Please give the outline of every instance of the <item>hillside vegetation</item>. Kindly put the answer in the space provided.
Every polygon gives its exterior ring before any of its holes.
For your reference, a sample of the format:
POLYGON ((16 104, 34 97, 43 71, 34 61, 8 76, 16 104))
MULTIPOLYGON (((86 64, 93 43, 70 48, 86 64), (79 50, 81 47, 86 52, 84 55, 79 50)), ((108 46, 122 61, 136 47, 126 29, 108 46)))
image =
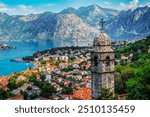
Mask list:
POLYGON ((141 99, 139 100, 144 99, 142 100, 150 99, 150 53, 148 53, 148 49, 150 45, 150 36, 147 37, 147 38, 136 42, 132 44, 127 44, 123 45, 120 47, 116 47, 116 58, 120 58, 122 53, 123 54, 128 57, 131 53, 133 55, 130 61, 126 60, 121 60, 121 62, 117 63, 116 62, 115 73, 115 90, 116 94, 126 94, 128 95, 127 98, 132 100, 134 99, 136 100, 141 99))

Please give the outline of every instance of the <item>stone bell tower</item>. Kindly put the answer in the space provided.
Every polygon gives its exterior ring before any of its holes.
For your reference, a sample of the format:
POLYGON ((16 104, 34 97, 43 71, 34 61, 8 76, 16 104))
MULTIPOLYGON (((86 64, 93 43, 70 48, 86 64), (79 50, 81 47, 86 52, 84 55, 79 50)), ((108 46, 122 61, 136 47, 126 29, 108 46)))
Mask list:
POLYGON ((114 95, 114 52, 111 48, 111 43, 110 38, 105 32, 104 34, 103 27, 103 19, 102 22, 102 29, 99 35, 94 39, 93 46, 93 51, 91 53, 91 63, 92 81, 92 98, 95 99, 99 97, 101 92, 101 90, 100 92, 101 87, 105 87, 109 89, 114 95))

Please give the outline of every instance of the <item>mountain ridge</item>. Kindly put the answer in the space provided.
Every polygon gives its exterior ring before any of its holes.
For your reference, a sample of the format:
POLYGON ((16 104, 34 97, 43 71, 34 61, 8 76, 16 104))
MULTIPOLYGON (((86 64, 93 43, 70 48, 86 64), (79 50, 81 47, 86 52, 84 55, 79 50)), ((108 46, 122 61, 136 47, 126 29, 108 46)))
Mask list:
POLYGON ((5 13, 0 13, 0 40, 15 40, 38 39, 46 39, 69 40, 74 40, 87 41, 92 42, 94 38, 99 32, 100 27, 99 25, 99 21, 103 18, 104 18, 106 22, 105 29, 113 40, 123 40, 141 38, 145 37, 150 34, 150 7, 140 7, 134 10, 120 11, 115 10, 107 8, 103 8, 97 5, 89 5, 91 6, 83 7, 78 8, 80 9, 75 9, 71 7, 63 10, 59 13, 47 12, 37 14, 21 15, 11 16, 5 13))
POLYGON ((114 16, 118 15, 120 11, 108 8, 103 8, 95 4, 93 5, 92 5, 85 7, 81 7, 78 9, 71 8, 65 9, 60 12, 60 14, 71 14, 69 13, 77 15, 79 17, 84 21, 92 26, 94 26, 94 27, 98 24, 100 19, 103 18, 105 18, 107 20, 114 17, 114 16))
POLYGON ((99 31, 88 24, 84 23, 82 19, 77 16, 73 14, 58 14, 49 12, 45 12, 45 13, 33 15, 23 16, 12 16, 14 17, 7 15, 8 16, 6 17, 2 17, 1 21, 3 21, 0 25, 1 34, 0 39, 3 40, 19 40, 38 39, 48 39, 67 40, 72 40, 77 41, 75 40, 79 39, 82 41, 88 42, 88 43, 92 41, 94 36, 96 36, 99 32, 99 31), (9 20, 11 19, 13 20, 8 22, 7 17, 8 17, 10 17, 9 20), (9 25, 9 28, 7 28, 7 25, 9 25), (3 25, 5 25, 4 28, 3 27, 2 29, 3 25), (5 36, 6 34, 7 36, 7 37, 5 36))
POLYGON ((122 11, 119 15, 108 21, 107 22, 106 29, 112 38, 121 39, 119 38, 129 39, 142 38, 148 36, 150 33, 150 7, 146 7, 148 6, 144 7, 140 7, 134 10, 132 10, 122 11))

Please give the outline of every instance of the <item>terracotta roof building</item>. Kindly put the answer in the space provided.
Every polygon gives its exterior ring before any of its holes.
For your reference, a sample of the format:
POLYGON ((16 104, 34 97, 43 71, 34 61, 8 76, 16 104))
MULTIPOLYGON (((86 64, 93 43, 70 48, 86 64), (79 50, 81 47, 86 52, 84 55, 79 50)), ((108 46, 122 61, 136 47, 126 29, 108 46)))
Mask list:
POLYGON ((13 96, 7 99, 8 100, 23 100, 24 99, 23 96, 13 96))
POLYGON ((74 92, 73 97, 74 99, 81 100, 91 100, 92 99, 91 96, 91 89, 87 88, 82 88, 74 92))

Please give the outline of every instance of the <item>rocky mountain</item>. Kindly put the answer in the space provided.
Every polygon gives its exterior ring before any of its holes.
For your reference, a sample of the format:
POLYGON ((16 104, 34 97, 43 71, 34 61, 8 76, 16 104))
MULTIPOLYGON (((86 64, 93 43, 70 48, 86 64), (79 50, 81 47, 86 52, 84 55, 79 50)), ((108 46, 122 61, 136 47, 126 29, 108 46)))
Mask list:
POLYGON ((91 43, 96 35, 99 33, 99 28, 98 22, 102 19, 100 18, 104 18, 106 22, 105 26, 106 30, 106 32, 108 32, 112 39, 116 40, 116 39, 120 40, 131 39, 141 38, 145 37, 150 34, 150 7, 140 7, 134 10, 123 11, 119 12, 120 11, 110 9, 102 8, 97 5, 93 5, 86 7, 82 7, 78 9, 70 8, 64 10, 59 13, 46 12, 39 14, 21 15, 15 16, 11 16, 5 13, 0 13, 0 40, 16 40, 39 39, 49 39, 74 41, 78 41, 84 43, 91 43))
POLYGON ((120 11, 112 9, 104 8, 101 7, 95 4, 90 6, 84 7, 82 7, 78 9, 70 8, 65 9, 59 13, 62 14, 74 14, 78 16, 84 21, 89 24, 95 27, 99 27, 98 26, 101 18, 105 18, 103 19, 108 20, 112 18, 113 18, 113 17, 118 15, 120 11))
POLYGON ((67 39, 76 39, 81 40, 86 42, 87 40, 90 43, 93 39, 93 37, 98 36, 96 35, 100 32, 99 31, 89 25, 88 25, 81 20, 83 19, 81 19, 75 15, 71 14, 64 14, 66 15, 61 14, 63 15, 58 15, 57 18, 57 22, 56 29, 54 34, 54 38, 67 39))
POLYGON ((112 10, 114 9, 101 8, 100 6, 96 5, 92 5, 87 7, 82 7, 78 9, 70 8, 64 10, 59 13, 64 14, 74 14, 80 17, 85 22, 89 24, 98 29, 100 29, 99 21, 100 21, 103 17, 106 22, 105 31, 110 35, 113 40, 126 40, 137 39, 145 37, 150 34, 150 7, 146 6, 147 7, 140 7, 136 9, 132 10, 122 11, 112 10))
POLYGON ((25 22, 22 21, 14 17, 7 15, 9 14, 4 13, 0 13, 0 40, 7 40, 16 39, 20 39, 25 38, 25 39, 30 37, 30 35, 24 32, 28 27, 25 22))
POLYGON ((95 36, 97 35, 99 31, 95 29, 89 25, 85 23, 77 16, 73 14, 56 14, 48 12, 46 12, 40 15, 39 15, 37 19, 29 22, 27 23, 31 26, 30 27, 27 31, 29 33, 35 38, 45 39, 49 39, 49 38, 65 40, 69 39, 74 40, 80 39, 83 41, 88 41, 93 40, 93 36, 95 36))
POLYGON ((96 35, 97 35, 99 31, 87 24, 83 22, 83 20, 77 16, 73 14, 57 14, 49 12, 47 12, 43 13, 34 15, 33 14, 25 16, 10 16, 6 14, 0 14, 0 39, 3 40, 20 40, 31 39, 54 39, 69 40, 67 39, 74 40, 79 40, 87 42, 91 42, 96 35))
POLYGON ((117 40, 126 39, 136 39, 145 37, 149 35, 150 33, 150 7, 146 7, 148 6, 144 7, 140 7, 134 10, 122 11, 119 15, 108 21, 107 21, 106 25, 107 23, 106 29, 107 31, 113 39, 119 39, 117 40))

